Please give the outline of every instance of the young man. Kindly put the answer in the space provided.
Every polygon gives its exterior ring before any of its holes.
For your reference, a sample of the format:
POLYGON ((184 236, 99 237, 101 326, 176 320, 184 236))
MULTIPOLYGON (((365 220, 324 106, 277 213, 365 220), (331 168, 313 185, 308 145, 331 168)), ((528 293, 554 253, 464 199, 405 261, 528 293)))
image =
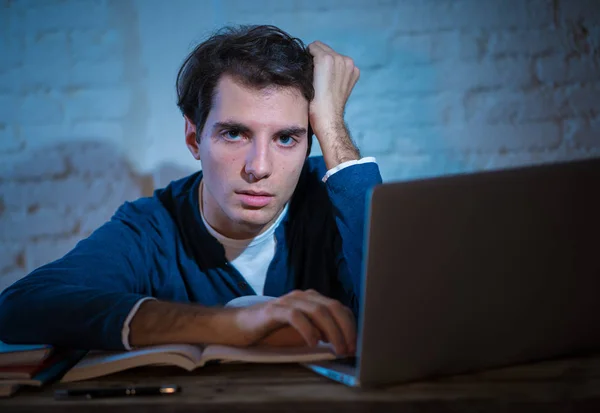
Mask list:
POLYGON ((77 348, 118 349, 168 343, 216 343, 244 346, 260 343, 275 345, 316 344, 320 339, 331 343, 339 354, 354 353, 356 334, 355 320, 359 304, 365 198, 368 189, 382 180, 373 158, 361 158, 343 122, 344 106, 360 74, 353 61, 317 41, 307 47, 274 26, 244 26, 222 30, 197 47, 186 59, 177 78, 178 103, 185 119, 185 141, 192 155, 202 163, 202 171, 168 185, 151 196, 121 206, 114 217, 62 258, 41 267, 6 290, 0 297, 0 339, 6 342, 47 343, 77 348), (277 297, 267 302, 240 308, 222 308, 230 300, 254 294, 277 297), (308 158, 313 130, 321 146, 324 157, 308 158))

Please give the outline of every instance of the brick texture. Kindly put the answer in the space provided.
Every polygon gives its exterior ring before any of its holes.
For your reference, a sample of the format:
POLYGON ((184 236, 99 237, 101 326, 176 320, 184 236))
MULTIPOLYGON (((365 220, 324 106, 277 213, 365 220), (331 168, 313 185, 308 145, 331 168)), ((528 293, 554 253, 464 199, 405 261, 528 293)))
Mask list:
POLYGON ((210 1, 179 0, 170 5, 158 1, 112 0, 0 0, 0 219, 0 290, 40 265, 60 257, 109 218, 123 201, 136 199, 200 167, 185 157, 181 120, 174 103, 173 83, 180 60, 205 34, 227 23, 272 23, 309 42, 318 39, 353 57, 362 74, 347 107, 346 119, 363 154, 377 157, 385 181, 600 156, 600 4, 595 0, 442 0, 436 1, 368 0, 210 1))

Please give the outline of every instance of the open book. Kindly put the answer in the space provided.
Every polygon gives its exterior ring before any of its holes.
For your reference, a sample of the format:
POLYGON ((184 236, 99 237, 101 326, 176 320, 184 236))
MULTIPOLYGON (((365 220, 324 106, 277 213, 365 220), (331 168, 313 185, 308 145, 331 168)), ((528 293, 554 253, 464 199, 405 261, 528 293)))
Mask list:
MULTIPOLYGON (((235 362, 260 363, 304 363, 336 359, 332 345, 321 343, 314 348, 306 347, 247 347, 243 348, 214 344, 203 346, 184 344, 177 344, 146 347, 129 351, 91 351, 62 377, 61 382, 65 383, 89 379, 114 373, 136 367, 162 365, 176 366, 189 371, 199 368, 210 362, 230 363, 235 362)), ((226 305, 230 307, 238 307, 254 304, 272 298, 261 296, 248 296, 233 300, 226 305)))
POLYGON ((61 381, 62 383, 84 380, 106 375, 136 367, 159 365, 175 366, 190 371, 199 368, 212 361, 218 361, 222 363, 240 362, 259 363, 297 363, 312 362, 335 359, 336 357, 330 345, 320 345, 314 348, 254 347, 242 348, 219 345, 209 345, 205 347, 183 344, 169 345, 155 346, 123 352, 91 352, 64 375, 61 381))

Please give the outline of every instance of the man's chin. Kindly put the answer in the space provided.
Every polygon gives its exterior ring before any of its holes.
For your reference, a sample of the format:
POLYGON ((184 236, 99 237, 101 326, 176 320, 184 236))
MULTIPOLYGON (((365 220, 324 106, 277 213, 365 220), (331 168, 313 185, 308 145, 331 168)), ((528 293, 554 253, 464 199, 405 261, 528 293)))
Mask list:
POLYGON ((270 208, 250 208, 244 207, 240 212, 239 223, 251 227, 263 227, 270 224, 275 220, 277 216, 277 212, 270 208))

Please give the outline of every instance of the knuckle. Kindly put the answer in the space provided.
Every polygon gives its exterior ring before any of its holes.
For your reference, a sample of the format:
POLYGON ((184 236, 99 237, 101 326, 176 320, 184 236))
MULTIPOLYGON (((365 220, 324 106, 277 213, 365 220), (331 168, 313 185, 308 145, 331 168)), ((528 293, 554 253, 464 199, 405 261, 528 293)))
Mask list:
POLYGON ((292 308, 289 312, 289 318, 290 324, 292 324, 296 325, 302 322, 303 318, 302 312, 298 309, 292 308))
POLYGON ((293 290, 287 294, 287 297, 297 298, 297 297, 302 295, 302 291, 298 290, 293 290))
POLYGON ((328 316, 329 312, 326 306, 319 304, 317 304, 312 311, 313 316, 318 317, 316 318, 322 319, 328 316))
POLYGON ((340 313, 344 312, 345 310, 345 306, 343 306, 340 302, 335 300, 331 300, 328 304, 328 308, 331 312, 340 313))
POLYGON ((334 62, 334 58, 331 54, 325 53, 327 54, 323 54, 321 57, 323 64, 330 65, 332 65, 334 62))

